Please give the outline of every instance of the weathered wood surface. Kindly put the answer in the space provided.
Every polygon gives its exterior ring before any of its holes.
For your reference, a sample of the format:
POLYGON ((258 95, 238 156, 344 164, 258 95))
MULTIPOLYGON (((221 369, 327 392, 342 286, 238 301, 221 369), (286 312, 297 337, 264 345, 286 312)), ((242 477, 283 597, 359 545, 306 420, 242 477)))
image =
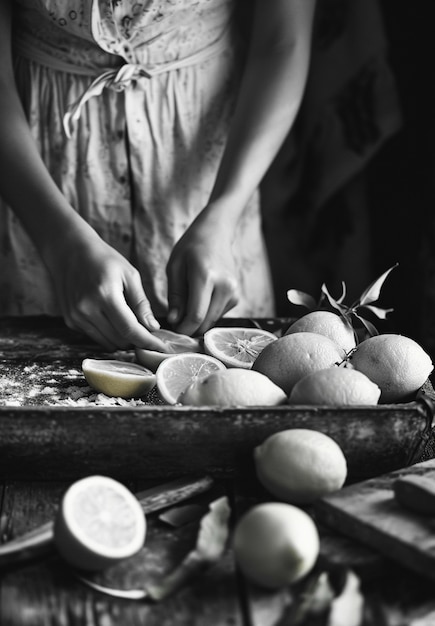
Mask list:
MULTIPOLYGON (((223 559, 196 581, 161 604, 154 605, 148 602, 129 602, 111 599, 85 587, 73 577, 68 568, 56 554, 18 568, 0 571, 0 625, 7 626, 85 625, 89 626, 134 625, 204 625, 243 624, 232 555, 229 550, 223 559)), ((158 514, 147 516, 148 526, 146 544, 140 554, 96 577, 102 584, 126 588, 139 587, 144 584, 154 582, 173 569, 195 543, 199 524, 191 523, 176 530, 160 521, 158 514)), ((65 486, 65 483, 14 483, 6 486, 3 500, 2 515, 4 526, 4 539, 28 530, 35 524, 40 524, 52 519, 65 486)), ((225 492, 225 485, 213 492, 213 499, 225 492)))
MULTIPOLYGON (((275 591, 261 589, 245 580, 236 569, 230 541, 224 558, 211 569, 172 597, 159 604, 111 599, 87 588, 77 581, 56 553, 21 565, 0 570, 0 625, 5 626, 137 626, 145 624, 159 626, 294 626, 289 617, 302 596, 310 578, 293 587, 275 591)), ((398 567, 377 554, 332 533, 325 534, 320 526, 321 536, 321 555, 315 573, 354 568, 360 578, 365 607, 365 626, 411 624, 413 619, 430 616, 434 609, 432 581, 414 574, 410 570, 398 567)), ((137 587, 158 579, 173 568, 194 545, 198 529, 197 521, 175 529, 159 519, 159 513, 147 515, 148 531, 145 547, 138 555, 96 577, 102 584, 127 588, 137 587)), ((64 482, 33 482, 6 482, 0 488, 1 541, 5 541, 54 518, 62 494, 68 485, 64 482)), ((234 516, 231 524, 249 507, 268 498, 257 482, 218 481, 213 490, 195 498, 193 502, 203 505, 224 494, 229 496, 234 516)), ((134 492, 150 486, 146 483, 132 482, 128 485, 134 492)), ((303 626, 326 625, 326 620, 308 621, 303 626)))
POLYGON ((43 479, 61 478, 68 479, 103 471, 115 477, 129 480, 132 476, 157 479, 204 472, 214 475, 230 475, 234 472, 252 471, 252 450, 272 433, 289 428, 310 428, 330 434, 342 448, 348 460, 349 473, 355 480, 405 466, 410 454, 426 425, 426 413, 417 404, 413 407, 381 408, 356 416, 345 409, 295 409, 280 407, 273 409, 191 409, 187 407, 154 407, 151 411, 111 408, 80 409, 60 407, 54 410, 10 407, 0 411, 0 476, 11 479, 24 478, 30 475, 43 479))
MULTIPOLYGON (((176 480, 155 486, 149 489, 134 493, 145 515, 177 505, 209 490, 214 484, 213 478, 206 476, 190 477, 176 480)), ((54 521, 50 520, 44 524, 36 526, 29 531, 24 532, 0 545, 0 567, 26 562, 31 559, 52 553, 54 549, 54 521)))
POLYGON ((415 513, 400 505, 394 494, 394 483, 397 478, 410 475, 421 476, 434 475, 435 460, 430 460, 347 487, 317 502, 315 506, 316 518, 334 528, 372 547, 408 567, 435 580, 435 519, 431 516, 415 513))
POLYGON ((252 450, 270 434, 288 428, 312 428, 329 434, 341 445, 347 457, 351 479, 357 480, 400 468, 409 463, 416 448, 432 422, 431 412, 423 403, 415 401, 403 404, 368 407, 312 407, 198 408, 158 405, 155 396, 130 402, 98 397, 88 386, 81 371, 81 359, 90 356, 107 356, 83 337, 70 331, 57 319, 42 318, 35 320, 5 320, 0 325, 0 476, 9 479, 26 479, 30 474, 36 479, 73 479, 91 473, 105 473, 124 480, 136 477, 159 480, 188 474, 205 473, 220 476, 229 476, 242 471, 252 472, 252 450))

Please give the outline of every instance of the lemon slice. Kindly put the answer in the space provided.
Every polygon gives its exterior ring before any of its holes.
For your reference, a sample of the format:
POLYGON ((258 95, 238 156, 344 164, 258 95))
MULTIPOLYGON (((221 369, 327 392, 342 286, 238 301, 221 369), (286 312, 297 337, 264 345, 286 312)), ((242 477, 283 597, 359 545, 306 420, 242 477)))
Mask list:
POLYGON ((169 404, 177 404, 181 395, 191 384, 199 380, 203 380, 214 372, 226 369, 224 364, 219 360, 211 356, 199 353, 185 353, 181 354, 173 355, 171 357, 162 361, 156 372, 157 388, 162 398, 169 404))
POLYGON ((201 352, 200 339, 165 329, 160 329, 151 333, 163 341, 165 345, 166 350, 163 352, 141 348, 136 348, 135 350, 137 361, 142 365, 154 372, 162 361, 168 357, 174 354, 189 352, 201 352))
POLYGON ((138 500, 126 487, 114 479, 104 476, 94 475, 79 480, 70 486, 63 496, 54 525, 54 542, 61 556, 71 565, 79 569, 93 571, 102 570, 136 554, 144 545, 146 533, 146 519, 138 500))
POLYGON ((213 327, 204 334, 204 345, 206 353, 215 357, 222 361, 228 367, 235 367, 247 369, 251 368, 253 363, 264 347, 278 338, 272 333, 261 329, 237 327, 227 328, 213 327))
POLYGON ((156 378, 154 373, 142 366, 137 364, 118 360, 109 360, 88 358, 83 360, 82 365, 82 370, 89 385, 96 390, 109 396, 126 398, 139 397, 147 394, 156 385, 156 378))

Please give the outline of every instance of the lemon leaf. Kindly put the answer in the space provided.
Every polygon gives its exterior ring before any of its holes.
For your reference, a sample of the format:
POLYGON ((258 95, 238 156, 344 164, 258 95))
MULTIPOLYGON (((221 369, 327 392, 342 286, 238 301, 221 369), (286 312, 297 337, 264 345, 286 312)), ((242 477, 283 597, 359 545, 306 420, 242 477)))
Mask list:
POLYGON ((342 294, 339 299, 335 299, 329 292, 325 284, 322 284, 321 291, 323 295, 325 295, 330 305, 337 310, 343 315, 348 311, 348 307, 342 304, 343 300, 345 296, 346 292, 345 284, 342 282, 342 290, 343 288, 342 294))
POLYGON ((394 268, 398 266, 398 262, 395 265, 391 267, 367 287, 361 295, 358 302, 357 301, 356 306, 366 306, 366 305, 376 301, 379 299, 381 289, 387 277, 394 268))
POLYGON ((358 309, 360 308, 364 308, 369 310, 380 319, 386 319, 387 315, 390 313, 394 311, 394 309, 392 308, 385 309, 371 305, 366 305, 357 307, 358 309))
POLYGON ((313 311, 316 307, 316 302, 314 298, 310 295, 302 291, 300 291, 295 289, 291 289, 287 291, 287 298, 291 304, 297 305, 299 306, 303 306, 313 311))
POLYGON ((374 336, 379 334, 379 333, 376 327, 369 321, 354 311, 353 310, 353 315, 358 319, 365 328, 369 334, 370 336, 374 336))

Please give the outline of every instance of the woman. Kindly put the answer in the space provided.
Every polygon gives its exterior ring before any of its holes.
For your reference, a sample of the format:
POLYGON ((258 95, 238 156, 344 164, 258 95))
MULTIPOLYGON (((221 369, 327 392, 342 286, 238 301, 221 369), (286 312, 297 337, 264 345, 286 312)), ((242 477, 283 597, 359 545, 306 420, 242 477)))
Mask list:
POLYGON ((0 6, 0 112, 1 158, 0 194, 8 206, 1 209, 1 315, 61 313, 70 327, 84 332, 110 350, 131 345, 160 348, 151 331, 159 326, 155 316, 165 315, 178 331, 189 334, 202 333, 224 314, 260 316, 273 314, 273 296, 261 226, 256 189, 293 124, 302 97, 308 70, 314 0, 257 0, 254 5, 247 59, 237 37, 235 5, 231 0, 147 0, 92 0, 5 0, 0 6))

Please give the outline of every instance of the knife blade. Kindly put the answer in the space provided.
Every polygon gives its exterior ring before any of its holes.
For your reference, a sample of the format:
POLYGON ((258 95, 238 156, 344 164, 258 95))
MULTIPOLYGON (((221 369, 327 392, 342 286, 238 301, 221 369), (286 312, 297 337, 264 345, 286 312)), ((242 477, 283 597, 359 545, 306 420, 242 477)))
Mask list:
MULTIPOLYGON (((214 482, 212 478, 208 476, 196 478, 182 478, 159 485, 135 494, 145 514, 149 514, 173 505, 205 492, 211 488, 214 482)), ((53 532, 54 522, 50 521, 0 545, 0 567, 7 566, 50 554, 55 549, 53 532)))

